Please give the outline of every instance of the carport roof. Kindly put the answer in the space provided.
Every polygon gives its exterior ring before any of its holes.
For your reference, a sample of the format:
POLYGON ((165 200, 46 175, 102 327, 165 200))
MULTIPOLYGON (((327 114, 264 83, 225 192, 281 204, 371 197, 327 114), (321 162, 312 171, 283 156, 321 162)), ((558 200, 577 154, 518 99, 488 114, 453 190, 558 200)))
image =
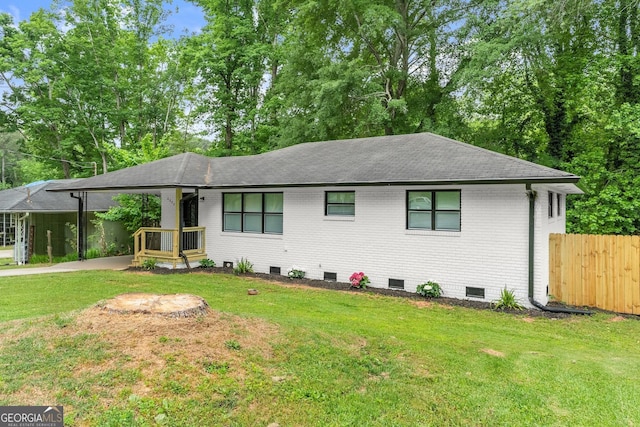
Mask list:
MULTIPOLYGON (((78 208, 78 200, 70 197, 61 197, 60 195, 45 191, 55 185, 73 185, 81 179, 74 179, 72 180, 62 180, 40 181, 18 187, 0 191, 0 212, 5 213, 12 213, 17 212, 24 213, 28 212, 33 213, 46 213, 77 212, 78 208)), ((118 204, 111 199, 116 193, 105 193, 95 194, 87 197, 87 210, 92 211, 106 211, 112 206, 118 204)))

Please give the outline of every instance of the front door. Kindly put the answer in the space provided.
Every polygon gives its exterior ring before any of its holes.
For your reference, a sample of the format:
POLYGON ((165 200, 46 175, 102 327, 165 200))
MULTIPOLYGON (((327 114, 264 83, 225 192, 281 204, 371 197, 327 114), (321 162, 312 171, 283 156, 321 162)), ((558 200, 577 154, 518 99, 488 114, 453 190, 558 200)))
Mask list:
POLYGON ((195 195, 193 194, 186 195, 182 200, 183 223, 183 227, 198 227, 198 198, 197 193, 195 195))
MULTIPOLYGON (((198 191, 194 193, 185 195, 182 199, 182 225, 184 228, 189 227, 198 227, 198 200, 199 202, 198 191)), ((187 250, 198 249, 199 243, 199 231, 182 231, 182 249, 187 250)))

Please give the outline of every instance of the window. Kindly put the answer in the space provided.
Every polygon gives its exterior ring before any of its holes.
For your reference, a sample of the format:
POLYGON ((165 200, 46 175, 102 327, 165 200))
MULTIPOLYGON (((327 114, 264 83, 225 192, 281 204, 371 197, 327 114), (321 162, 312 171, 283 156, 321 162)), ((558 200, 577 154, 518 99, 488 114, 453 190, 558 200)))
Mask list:
POLYGON ((460 231, 461 216, 460 211, 460 190, 452 191, 407 191, 407 229, 441 230, 446 231, 460 231))
POLYGON ((337 273, 333 272, 324 272, 324 280, 327 281, 337 281, 337 273))
POLYGON ((330 216, 334 215, 339 216, 355 216, 355 192, 351 191, 346 192, 326 192, 325 197, 326 201, 325 206, 325 215, 330 216))
POLYGON ((281 268, 276 266, 270 266, 270 270, 269 270, 271 275, 281 275, 281 268))
POLYGON ((223 196, 223 231, 229 231, 253 233, 282 234, 283 230, 283 193, 225 193, 223 196))
POLYGON ((484 288, 470 287, 466 287, 466 289, 465 293, 466 297, 482 298, 483 300, 485 297, 485 290, 484 288))
POLYGON ((390 278, 388 280, 388 287, 394 289, 404 289, 404 280, 400 279, 396 279, 390 278))
POLYGON ((551 218, 554 216, 554 207, 555 193, 551 192, 549 192, 548 195, 548 217, 551 218))
POLYGON ((558 217, 562 216, 562 195, 558 193, 557 196, 557 215, 558 217))

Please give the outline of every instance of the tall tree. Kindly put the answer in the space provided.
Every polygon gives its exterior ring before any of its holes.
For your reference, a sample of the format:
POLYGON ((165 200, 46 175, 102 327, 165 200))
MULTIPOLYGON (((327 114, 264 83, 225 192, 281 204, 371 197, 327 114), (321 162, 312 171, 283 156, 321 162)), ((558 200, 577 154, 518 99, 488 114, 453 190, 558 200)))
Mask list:
POLYGON ((162 23, 165 17, 162 0, 74 0, 57 3, 59 7, 52 12, 39 11, 15 29, 7 16, 3 16, 0 69, 1 77, 10 89, 2 101, 9 120, 25 137, 25 148, 40 157, 59 159, 65 177, 86 173, 78 165, 88 166, 93 162, 100 164, 104 173, 109 169, 108 147, 134 148, 149 134, 155 144, 175 129, 183 109, 182 90, 188 83, 178 61, 177 42, 161 39, 162 23))
POLYGON ((282 66, 279 93, 283 101, 283 115, 298 126, 303 134, 317 134, 317 138, 402 133, 439 129, 444 122, 438 110, 450 100, 455 88, 455 76, 466 64, 464 50, 469 28, 463 24, 465 15, 478 8, 472 1, 459 0, 452 1, 348 1, 323 0, 318 2, 294 1, 293 6, 296 11, 286 35, 287 63, 282 66), (303 93, 291 90, 292 87, 306 87, 303 93), (329 107, 332 103, 335 111, 331 113, 329 107))
POLYGON ((30 21, 22 21, 15 30, 11 17, 5 14, 0 21, 2 25, 2 51, 0 57, 0 76, 9 90, 3 94, 3 107, 11 124, 24 136, 27 147, 35 153, 59 160, 65 177, 71 177, 70 162, 74 157, 73 150, 74 142, 70 135, 75 126, 74 120, 67 112, 64 83, 66 70, 64 64, 56 59, 63 57, 64 45, 62 41, 63 34, 58 30, 50 13, 40 10, 32 15, 30 21))
POLYGON ((186 54, 188 60, 196 69, 195 79, 198 86, 198 102, 201 115, 223 142, 223 147, 228 155, 233 150, 251 150, 251 144, 255 137, 256 113, 261 96, 260 92, 266 65, 266 46, 258 33, 258 26, 256 3, 251 0, 193 0, 204 9, 208 23, 203 29, 201 33, 190 40, 186 54), (237 141, 239 134, 245 135, 244 141, 237 141))
MULTIPOLYGON (((579 148, 572 145, 572 135, 576 128, 586 117, 579 107, 581 97, 590 98, 589 74, 595 71, 590 65, 594 63, 596 48, 596 5, 587 0, 570 0, 558 3, 527 0, 513 0, 503 5, 498 3, 494 19, 483 27, 474 46, 475 52, 471 72, 476 80, 470 84, 475 86, 480 82, 481 92, 485 91, 486 96, 479 95, 494 106, 492 113, 500 116, 500 125, 510 123, 511 135, 499 135, 511 143, 504 149, 532 156, 547 157, 552 165, 571 160, 579 148), (534 137, 533 147, 528 143, 517 146, 518 141, 528 137, 534 137), (526 147, 526 153, 521 152, 520 147, 526 147)), ((479 92, 472 92, 477 100, 479 92)))

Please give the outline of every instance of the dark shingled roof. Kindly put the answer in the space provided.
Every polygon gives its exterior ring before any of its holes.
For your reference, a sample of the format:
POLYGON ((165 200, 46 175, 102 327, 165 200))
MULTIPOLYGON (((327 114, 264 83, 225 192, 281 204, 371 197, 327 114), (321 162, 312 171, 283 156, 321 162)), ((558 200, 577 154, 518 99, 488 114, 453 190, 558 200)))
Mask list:
POLYGON ((580 178, 574 175, 429 133, 305 143, 254 156, 214 158, 188 153, 82 180, 68 185, 55 187, 55 191, 187 187, 198 188, 225 188, 294 186, 406 184, 525 183, 544 183, 571 184, 568 188, 580 192, 574 185, 580 178))
MULTIPOLYGON (((0 212, 5 213, 25 212, 42 213, 78 212, 78 200, 69 196, 61 197, 61 195, 45 191, 52 186, 57 185, 73 185, 80 182, 80 178, 70 180, 61 180, 41 181, 25 185, 20 187, 12 188, 0 191, 0 212)), ((111 199, 116 193, 100 193, 87 196, 87 209, 90 211, 106 211, 113 206, 118 204, 111 199)))

